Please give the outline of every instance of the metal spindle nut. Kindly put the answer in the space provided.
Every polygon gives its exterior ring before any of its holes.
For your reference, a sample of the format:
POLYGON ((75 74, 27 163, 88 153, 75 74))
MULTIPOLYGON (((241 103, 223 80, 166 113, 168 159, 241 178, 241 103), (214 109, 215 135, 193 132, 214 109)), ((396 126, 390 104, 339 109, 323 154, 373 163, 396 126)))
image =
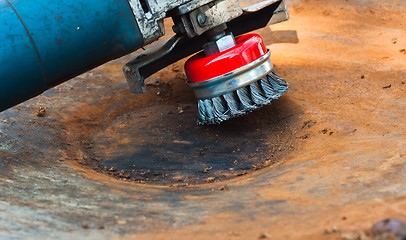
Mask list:
POLYGON ((196 20, 200 27, 204 27, 206 25, 207 19, 207 15, 203 12, 201 12, 196 15, 196 20))

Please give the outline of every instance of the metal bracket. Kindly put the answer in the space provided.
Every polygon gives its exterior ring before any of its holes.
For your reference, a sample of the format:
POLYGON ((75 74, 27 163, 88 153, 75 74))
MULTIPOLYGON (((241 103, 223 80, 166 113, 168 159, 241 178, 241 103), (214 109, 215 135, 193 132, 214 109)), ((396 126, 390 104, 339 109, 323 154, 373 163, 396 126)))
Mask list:
POLYGON ((123 70, 131 92, 136 93, 144 93, 145 89, 144 80, 148 77, 160 70, 175 62, 201 50, 203 45, 206 41, 202 36, 191 39, 178 34, 168 40, 158 44, 146 50, 141 54, 135 57, 124 66, 123 70))
POLYGON ((167 0, 163 1, 151 0, 128 0, 130 6, 137 22, 142 35, 143 35, 144 45, 146 45, 155 41, 160 37, 164 35, 165 31, 164 27, 163 20, 166 16, 167 12, 177 7, 186 3, 190 2, 190 0, 167 0))
POLYGON ((170 53, 182 38, 176 34, 175 36, 171 38, 167 41, 152 47, 147 50, 143 53, 139 55, 134 58, 124 66, 123 70, 126 78, 128 82, 130 91, 134 93, 143 93, 146 91, 144 82, 146 77, 150 76, 144 72, 144 67, 157 62, 161 58, 170 53))
MULTIPOLYGON (((210 7, 210 3, 199 8, 194 10, 189 13, 182 16, 182 18, 187 18, 188 25, 190 20, 190 27, 191 31, 186 31, 189 37, 193 37, 197 35, 201 35, 208 30, 220 25, 221 25, 234 19, 241 15, 243 12, 240 7, 238 1, 230 0, 224 0, 212 2, 213 6, 210 7), (199 22, 199 16, 204 16, 204 22, 199 22)), ((187 21, 182 21, 185 23, 187 21)))

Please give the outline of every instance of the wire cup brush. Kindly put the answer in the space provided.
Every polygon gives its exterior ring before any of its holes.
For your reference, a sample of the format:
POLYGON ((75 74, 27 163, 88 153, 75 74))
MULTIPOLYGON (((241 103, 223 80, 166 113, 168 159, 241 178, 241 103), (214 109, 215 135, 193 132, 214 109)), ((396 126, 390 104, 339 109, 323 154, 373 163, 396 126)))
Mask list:
POLYGON ((203 51, 193 56, 185 62, 185 71, 188 78, 188 84, 194 91, 195 95, 198 100, 198 124, 202 125, 209 124, 217 124, 235 117, 241 116, 268 104, 282 96, 289 88, 288 84, 272 70, 273 66, 269 58, 271 53, 266 47, 262 38, 257 34, 244 34, 235 38, 230 34, 206 45, 203 51))

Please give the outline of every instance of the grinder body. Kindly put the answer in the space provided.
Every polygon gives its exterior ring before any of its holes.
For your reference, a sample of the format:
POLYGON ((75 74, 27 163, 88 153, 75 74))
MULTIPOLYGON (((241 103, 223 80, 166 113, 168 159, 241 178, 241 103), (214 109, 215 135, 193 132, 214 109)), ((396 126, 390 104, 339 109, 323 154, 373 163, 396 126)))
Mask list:
POLYGON ((50 88, 97 66, 132 52, 144 45, 144 41, 127 0, 76 0, 72 1, 64 0, 59 1, 43 0, 0 0, 0 111, 4 110, 21 102, 38 95, 50 88))
MULTIPOLYGON (((234 37, 276 23, 287 20, 288 14, 283 0, 266 0, 245 8, 241 8, 238 0, 107 0, 100 1, 92 0, 61 0, 57 1, 45 0, 0 0, 0 112, 37 95, 48 89, 102 64, 130 53, 155 41, 165 34, 164 18, 172 18, 174 35, 166 41, 162 41, 133 58, 123 68, 131 93, 145 93, 144 79, 161 69, 183 58, 203 50, 205 54, 201 56, 205 59, 213 54, 221 54, 220 59, 226 56, 227 50, 235 46, 234 37)), ((269 77, 270 84, 267 79, 261 80, 265 87, 264 91, 254 86, 250 93, 245 91, 243 98, 235 96, 224 102, 221 96, 213 96, 212 80, 204 79, 208 83, 202 88, 208 94, 197 94, 196 98, 207 101, 211 97, 210 107, 200 108, 211 119, 200 123, 217 123, 235 116, 239 116, 268 103, 283 94, 287 88, 282 80, 283 89, 269 77), (212 112, 220 112, 211 106, 219 108, 223 115, 212 118, 212 112), (247 99, 253 103, 249 105, 245 104, 247 99), (234 106, 231 110, 227 110, 230 104, 234 106), (231 112, 231 116, 222 116, 231 112), (242 98, 243 102, 237 104, 242 98), (222 101, 222 106, 217 104, 222 101)), ((272 65, 268 55, 256 56, 270 63, 268 71, 259 74, 257 65, 249 69, 248 80, 236 85, 233 90, 243 88, 253 81, 258 81, 271 71, 272 65)), ((226 83, 231 73, 240 71, 244 66, 238 68, 229 68, 230 72, 217 76, 226 83)), ((243 48, 234 49, 242 57, 247 49, 243 48)), ((229 58, 225 65, 235 65, 235 60, 229 58)), ((222 94, 228 94, 231 90, 227 88, 222 94)), ((191 86, 196 92, 200 92, 201 88, 197 89, 191 86)), ((237 74, 236 79, 242 76, 237 74)))

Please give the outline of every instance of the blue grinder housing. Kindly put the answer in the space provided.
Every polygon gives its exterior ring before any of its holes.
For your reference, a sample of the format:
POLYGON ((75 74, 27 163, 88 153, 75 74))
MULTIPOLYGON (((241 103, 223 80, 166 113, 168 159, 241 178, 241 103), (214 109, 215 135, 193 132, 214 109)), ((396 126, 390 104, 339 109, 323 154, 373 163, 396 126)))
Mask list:
POLYGON ((8 108, 42 93, 46 90, 67 80, 102 64, 130 53, 143 46, 143 39, 127 0, 77 0, 73 1, 63 0, 56 1, 46 0, 0 0, 0 112, 8 108))

